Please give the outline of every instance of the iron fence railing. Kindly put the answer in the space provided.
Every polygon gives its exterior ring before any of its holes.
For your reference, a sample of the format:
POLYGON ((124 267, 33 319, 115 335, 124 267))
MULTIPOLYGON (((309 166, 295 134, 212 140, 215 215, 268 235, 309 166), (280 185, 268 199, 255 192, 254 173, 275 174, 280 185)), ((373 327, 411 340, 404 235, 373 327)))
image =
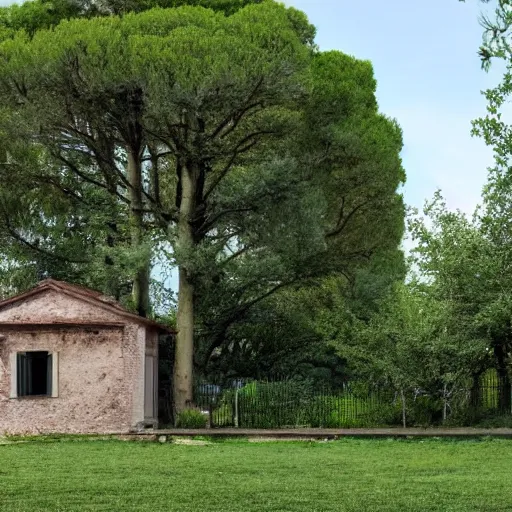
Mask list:
MULTIPOLYGON (((292 380, 270 381, 247 381, 238 379, 219 384, 198 380, 195 386, 194 404, 207 416, 210 427, 271 428, 296 427, 317 427, 332 428, 365 427, 402 424, 402 401, 399 393, 389 388, 373 386, 363 382, 348 382, 340 387, 314 386, 311 382, 292 380)), ((471 389, 471 385, 453 391, 448 399, 441 394, 419 390, 409 390, 406 395, 406 409, 409 424, 425 425, 439 423, 446 420, 447 410, 451 416, 462 411, 469 417, 475 417, 476 413, 480 415, 501 415, 512 414, 512 390, 509 378, 499 378, 495 372, 488 372, 479 379, 477 389, 471 389)))

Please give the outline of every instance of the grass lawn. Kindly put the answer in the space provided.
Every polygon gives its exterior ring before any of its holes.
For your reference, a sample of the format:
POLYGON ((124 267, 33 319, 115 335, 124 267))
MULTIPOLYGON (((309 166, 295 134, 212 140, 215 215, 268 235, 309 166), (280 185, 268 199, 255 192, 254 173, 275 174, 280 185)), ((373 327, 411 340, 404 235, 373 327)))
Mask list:
POLYGON ((512 511, 512 440, 452 441, 344 440, 330 443, 257 443, 226 441, 203 446, 195 446, 134 442, 82 441, 32 442, 0 446, 0 510, 9 512, 64 511, 164 511, 196 512, 267 511, 311 512, 344 511, 370 512, 375 511, 512 511))

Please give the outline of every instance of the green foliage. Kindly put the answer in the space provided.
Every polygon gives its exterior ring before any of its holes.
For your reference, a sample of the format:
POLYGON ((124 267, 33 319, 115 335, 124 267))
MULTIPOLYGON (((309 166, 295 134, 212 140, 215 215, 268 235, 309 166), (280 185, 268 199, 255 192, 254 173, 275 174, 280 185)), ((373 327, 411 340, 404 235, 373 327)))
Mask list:
POLYGON ((197 429, 206 428, 207 422, 207 416, 197 409, 191 408, 178 412, 176 423, 176 427, 180 428, 189 429, 197 429))
MULTIPOLYGON (((312 286, 330 279, 342 284, 345 296, 352 296, 351 284, 357 283, 358 310, 363 312, 375 293, 390 284, 375 262, 404 260, 398 248, 404 229, 404 204, 397 190, 405 178, 399 155, 403 139, 397 123, 380 114, 375 97, 376 83, 371 65, 338 52, 320 53, 314 44, 314 30, 303 13, 273 2, 217 1, 204 8, 205 2, 103 2, 79 5, 79 14, 57 14, 53 20, 29 13, 19 23, 2 25, 14 33, 0 44, 0 134, 7 159, 0 167, 3 196, 19 199, 18 206, 6 202, 0 224, 6 243, 6 257, 20 268, 28 259, 37 267, 43 256, 81 254, 85 262, 72 261, 80 279, 63 265, 46 271, 84 282, 95 269, 95 283, 109 283, 101 271, 103 267, 120 297, 148 261, 159 260, 186 270, 187 284, 193 288, 195 318, 186 318, 195 325, 198 340, 194 363, 204 372, 226 374, 231 366, 240 374, 256 376, 289 371, 297 361, 300 374, 317 378, 339 378, 344 363, 323 339, 321 330, 297 303, 314 295, 312 286), (73 240, 63 238, 70 214, 80 223, 73 240), (265 317, 271 311, 273 340, 265 339, 265 317), (46 183, 44 196, 34 188, 20 187, 19 183, 46 183), (45 165, 31 165, 26 154, 44 160, 45 165), (183 192, 188 179, 195 193, 183 192), (287 329, 283 342, 272 344, 287 329), (23 211, 42 212, 23 218, 23 211), (141 176, 132 178, 138 163, 141 176)), ((46 12, 37 1, 31 7, 46 12)))
MULTIPOLYGON (((283 290, 256 305, 241 318, 235 320, 228 331, 221 350, 211 357, 206 369, 207 375, 215 380, 220 380, 224 377, 235 377, 276 380, 290 375, 312 381, 319 385, 340 383, 345 374, 345 367, 343 361, 329 345, 316 325, 315 317, 321 314, 322 305, 318 298, 317 287, 304 286, 299 288, 283 290)), ((201 356, 205 347, 200 345, 197 352, 201 356)))
POLYGON ((510 295, 510 236, 512 232, 512 222, 510 205, 512 197, 512 179, 510 162, 512 153, 511 136, 511 127, 507 120, 506 106, 512 92, 512 49, 511 40, 512 16, 509 0, 498 1, 493 7, 493 14, 481 19, 484 32, 484 37, 480 52, 483 68, 488 69, 495 60, 504 64, 502 80, 496 87, 487 90, 483 93, 487 101, 487 115, 473 121, 473 134, 482 138, 493 149, 495 165, 489 169, 488 181, 484 189, 483 206, 475 215, 472 228, 478 241, 478 253, 473 264, 479 266, 478 272, 479 282, 473 282, 470 291, 476 294, 471 297, 476 327, 481 335, 487 338, 494 365, 500 377, 507 384, 502 387, 499 399, 499 407, 510 407, 510 355, 512 344, 512 324, 510 316, 512 301, 510 295))
MULTIPOLYGON (((467 368, 475 375, 480 375, 489 367, 495 367, 501 378, 507 379, 511 341, 510 305, 511 301, 509 277, 510 273, 510 247, 508 236, 510 223, 506 205, 507 185, 497 187, 491 176, 489 185, 484 193, 484 204, 471 221, 460 213, 448 212, 441 196, 437 195, 425 211, 429 219, 429 228, 424 220, 417 219, 412 222, 413 235, 418 242, 415 260, 420 272, 431 282, 430 293, 449 308, 447 329, 464 333, 465 343, 461 347, 463 355, 467 356, 467 368), (472 347, 475 347, 475 357, 471 357, 472 347)), ((511 402, 505 385, 500 399, 503 404, 511 402)))
POLYGON ((307 424, 306 409, 305 405, 309 403, 311 394, 310 383, 290 380, 279 382, 253 382, 241 388, 238 394, 239 420, 239 426, 246 428, 277 428, 285 426, 298 426, 307 424))
POLYGON ((383 385, 396 391, 401 401, 405 417, 414 423, 425 424, 437 421, 444 402, 447 410, 456 390, 472 375, 472 371, 486 355, 485 346, 479 338, 468 340, 460 330, 460 325, 455 325, 453 304, 443 297, 436 296, 433 286, 416 281, 405 284, 395 284, 388 295, 383 298, 379 308, 368 321, 351 318, 351 326, 337 332, 336 341, 340 355, 346 359, 357 376, 371 383, 383 385), (417 390, 426 390, 426 396, 417 396, 417 390))
MULTIPOLYGON (((364 419, 367 427, 398 426, 402 424, 402 409, 400 401, 397 399, 385 399, 372 404, 373 405, 368 411, 364 419)), ((413 418, 409 417, 410 424, 416 424, 413 418)))
POLYGON ((389 410, 393 408, 391 405, 380 402, 367 396, 360 398, 351 393, 339 396, 320 395, 315 397, 312 403, 308 408, 308 415, 309 425, 313 427, 326 428, 360 428, 373 427, 397 424, 393 417, 389 414, 389 410))
POLYGON ((229 401, 229 403, 223 403, 218 407, 213 410, 212 417, 212 423, 214 427, 234 427, 233 423, 234 414, 233 410, 232 401, 229 401))
MULTIPOLYGON (((32 37, 37 31, 51 28, 68 19, 79 18, 107 17, 116 14, 120 15, 132 12, 140 13, 158 7, 167 9, 185 6, 200 6, 230 15, 247 5, 260 3, 264 0, 101 0, 97 1, 83 0, 29 0, 22 3, 0 8, 0 40, 13 37, 15 33, 22 30, 32 37)), ((290 10, 290 18, 294 20, 298 32, 307 40, 311 40, 314 36, 314 30, 310 29, 306 19, 300 11, 290 10)))
POLYGON ((487 415, 486 417, 480 420, 472 423, 476 428, 484 428, 488 429, 503 428, 509 429, 512 428, 512 415, 501 415, 491 416, 487 415))
MULTIPOLYGON (((401 423, 401 404, 395 393, 389 390, 371 389, 364 383, 350 385, 350 389, 334 391, 315 387, 310 381, 290 381, 273 382, 251 382, 238 391, 238 399, 235 399, 235 391, 230 390, 225 392, 213 414, 215 426, 231 425, 238 403, 238 425, 243 428, 280 428, 298 426, 320 428, 359 428, 397 425, 401 423)), ((420 397, 413 400, 412 394, 408 411, 411 425, 420 425, 433 424, 439 411, 438 403, 432 404, 432 411, 428 412, 425 406, 430 404, 429 397, 420 397)))

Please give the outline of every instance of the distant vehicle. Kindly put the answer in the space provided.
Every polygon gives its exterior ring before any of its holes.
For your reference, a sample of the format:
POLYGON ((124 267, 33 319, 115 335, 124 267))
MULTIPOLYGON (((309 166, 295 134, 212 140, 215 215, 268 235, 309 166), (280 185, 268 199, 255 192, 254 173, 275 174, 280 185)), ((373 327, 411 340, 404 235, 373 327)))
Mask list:
POLYGON ((222 392, 222 388, 220 386, 212 384, 201 384, 203 385, 199 385, 197 389, 197 393, 201 395, 214 396, 218 395, 222 392))

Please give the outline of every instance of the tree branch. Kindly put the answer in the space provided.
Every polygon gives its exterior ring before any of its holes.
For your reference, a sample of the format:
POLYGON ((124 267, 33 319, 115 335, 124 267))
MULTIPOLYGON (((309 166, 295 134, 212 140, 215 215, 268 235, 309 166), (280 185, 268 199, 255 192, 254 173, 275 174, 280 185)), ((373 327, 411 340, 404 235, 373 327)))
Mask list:
POLYGON ((84 264, 90 262, 87 260, 78 260, 58 255, 40 247, 30 242, 24 238, 13 228, 11 226, 6 216, 4 216, 5 226, 12 237, 20 243, 28 247, 32 250, 40 253, 49 257, 68 263, 79 263, 84 264))
POLYGON ((222 169, 204 194, 204 200, 206 200, 228 173, 234 164, 238 156, 248 151, 258 143, 258 140, 250 141, 252 139, 261 135, 271 134, 276 132, 266 130, 262 130, 257 132, 254 132, 245 137, 236 145, 230 158, 226 166, 222 169))
POLYGON ((83 204, 88 205, 87 201, 79 195, 74 191, 68 187, 64 187, 51 177, 37 176, 33 179, 37 182, 48 184, 54 187, 61 192, 67 197, 71 197, 83 204))
POLYGON ((224 341, 226 332, 230 326, 235 320, 239 320, 250 308, 273 294, 280 289, 293 284, 298 280, 296 278, 287 282, 277 284, 266 292, 261 295, 238 307, 231 310, 231 313, 226 320, 223 321, 219 330, 216 334, 213 343, 211 343, 206 352, 204 359, 204 368, 210 359, 212 354, 215 349, 222 345, 224 341))
POLYGON ((344 214, 345 201, 345 197, 344 196, 341 198, 341 202, 340 211, 337 223, 336 222, 336 227, 339 227, 342 221, 344 214))
POLYGON ((245 212, 254 211, 254 208, 248 207, 246 208, 237 208, 227 209, 220 212, 215 215, 209 219, 201 226, 199 230, 201 233, 205 233, 209 231, 220 218, 231 213, 238 213, 245 212))
POLYGON ((232 253, 231 255, 224 260, 223 260, 219 263, 223 266, 227 264, 245 253, 251 248, 248 244, 241 249, 237 251, 232 253))
POLYGON ((246 107, 243 108, 229 114, 219 125, 208 138, 213 139, 217 137, 221 133, 224 128, 230 124, 230 122, 234 121, 234 125, 225 133, 221 136, 224 137, 226 136, 234 130, 239 123, 242 117, 250 110, 261 104, 261 102, 251 103, 263 83, 263 77, 261 77, 245 102, 246 107))
POLYGON ((176 155, 174 151, 166 151, 162 153, 158 153, 152 154, 150 150, 150 154, 151 153, 149 157, 145 157, 140 160, 143 162, 152 161, 154 157, 155 158, 158 159, 168 156, 176 155))
POLYGON ((116 196, 125 203, 129 204, 129 200, 122 195, 109 189, 108 185, 88 176, 80 171, 77 166, 64 157, 61 153, 53 152, 52 153, 55 157, 63 163, 74 173, 78 176, 85 181, 98 187, 102 188, 106 190, 110 193, 116 196))
POLYGON ((365 201, 357 206, 345 217, 341 223, 340 223, 342 216, 337 224, 337 227, 333 230, 327 233, 326 236, 327 238, 336 236, 340 234, 344 229, 352 217, 362 208, 370 201, 365 201))

